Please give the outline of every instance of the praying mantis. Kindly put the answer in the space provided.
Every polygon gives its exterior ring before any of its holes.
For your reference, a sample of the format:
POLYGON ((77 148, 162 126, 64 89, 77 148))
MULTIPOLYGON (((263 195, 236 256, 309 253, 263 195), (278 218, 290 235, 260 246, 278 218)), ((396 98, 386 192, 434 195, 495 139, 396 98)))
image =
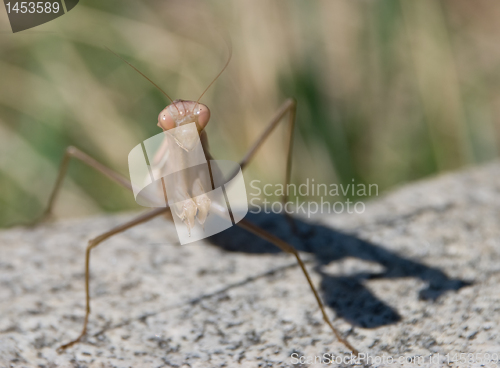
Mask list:
MULTIPOLYGON (((91 311, 90 282, 90 260, 92 250, 114 235, 162 215, 170 221, 179 220, 183 222, 189 232, 195 225, 195 220, 202 226, 209 216, 217 216, 218 207, 205 195, 207 178, 202 178, 202 174, 195 172, 189 176, 180 176, 175 185, 176 206, 166 206, 152 209, 89 240, 85 254, 85 297, 86 307, 82 331, 75 339, 58 347, 60 352, 80 342, 87 335, 87 327, 91 311)), ((108 49, 156 87, 171 103, 159 113, 157 124, 166 135, 175 130, 177 132, 168 145, 165 141, 157 151, 150 167, 160 169, 165 165, 175 166, 181 165, 179 157, 171 153, 175 150, 189 152, 193 149, 194 142, 200 141, 207 162, 213 159, 208 146, 208 138, 205 129, 210 119, 210 111, 207 106, 199 102, 203 96, 228 66, 232 55, 232 49, 229 45, 229 56, 222 69, 196 101, 186 100, 174 100, 155 83, 135 67, 119 55, 108 49), (195 129, 183 129, 188 126, 195 127, 195 129)), ((239 162, 239 169, 244 170, 269 136, 283 120, 288 126, 285 177, 285 186, 289 184, 292 166, 293 139, 297 102, 291 97, 281 105, 258 138, 239 162)), ((322 301, 297 250, 292 245, 243 218, 235 225, 269 242, 283 251, 294 256, 316 300, 324 320, 339 341, 355 355, 360 354, 340 333, 332 324, 326 312, 322 301)), ((126 178, 96 160, 76 147, 70 146, 66 150, 61 163, 56 181, 43 218, 48 218, 53 210, 71 159, 79 160, 128 190, 133 191, 133 183, 126 178)), ((285 213, 291 223, 293 229, 293 219, 285 213)), ((282 199, 285 204, 288 196, 284 194, 282 199)), ((210 175, 213 185, 212 169, 210 169, 210 175)))

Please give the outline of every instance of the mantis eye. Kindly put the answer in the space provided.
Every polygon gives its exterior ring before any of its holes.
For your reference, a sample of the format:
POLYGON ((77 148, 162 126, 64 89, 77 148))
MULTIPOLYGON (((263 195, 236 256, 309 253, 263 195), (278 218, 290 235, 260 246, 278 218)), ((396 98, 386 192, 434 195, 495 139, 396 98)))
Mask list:
POLYGON ((167 108, 163 109, 158 116, 158 123, 157 125, 164 130, 168 130, 171 129, 175 127, 175 123, 172 117, 167 108))
POLYGON ((198 116, 198 123, 200 128, 203 129, 206 127, 210 118, 210 111, 207 106, 203 105, 204 104, 199 104, 199 107, 196 113, 198 116))

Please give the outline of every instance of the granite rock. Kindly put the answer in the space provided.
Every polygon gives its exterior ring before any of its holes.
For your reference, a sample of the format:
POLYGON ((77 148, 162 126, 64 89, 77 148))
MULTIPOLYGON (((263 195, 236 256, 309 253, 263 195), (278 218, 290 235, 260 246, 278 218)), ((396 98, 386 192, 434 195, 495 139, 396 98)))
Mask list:
MULTIPOLYGON (((89 239, 138 214, 127 213, 61 221, 30 228, 14 228, 0 231, 0 367, 323 367, 332 356, 349 357, 349 351, 337 341, 323 321, 304 277, 291 256, 277 251, 272 246, 235 227, 207 240, 182 246, 174 245, 174 226, 161 217, 110 238, 94 250, 92 260, 92 311, 87 339, 59 355, 56 347, 79 335, 84 315, 84 249, 89 239), (308 364, 304 359, 322 356, 325 361, 308 364), (301 356, 304 364, 296 364, 301 356)), ((358 365, 389 366, 392 358, 400 366, 440 366, 450 360, 466 359, 460 353, 469 353, 463 366, 497 366, 489 361, 500 358, 500 298, 496 283, 500 278, 500 163, 495 163, 410 184, 369 202, 363 214, 326 215, 297 221, 297 233, 290 231, 289 224, 279 215, 250 215, 249 219, 288 241, 300 250, 328 308, 333 323, 349 341, 368 357, 358 365)))

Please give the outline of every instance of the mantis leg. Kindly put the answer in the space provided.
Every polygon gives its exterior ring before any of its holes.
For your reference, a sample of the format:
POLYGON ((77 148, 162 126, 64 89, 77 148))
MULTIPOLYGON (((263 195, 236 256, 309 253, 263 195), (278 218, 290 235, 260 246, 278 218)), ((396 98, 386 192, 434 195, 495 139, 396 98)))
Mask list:
MULTIPOLYGON (((85 282, 86 304, 86 312, 82 331, 76 339, 60 347, 58 350, 63 350, 79 342, 86 333, 90 309, 90 295, 89 291, 90 285, 90 258, 91 250, 97 246, 103 241, 118 233, 150 220, 162 214, 165 214, 171 210, 167 206, 149 211, 94 238, 90 240, 86 249, 85 266, 85 282)), ((114 171, 105 166, 77 148, 71 146, 67 148, 60 167, 57 179, 49 200, 48 206, 42 218, 47 218, 51 213, 60 190, 71 158, 75 158, 83 162, 125 188, 132 190, 131 182, 114 171)))
MULTIPOLYGON (((286 115, 288 114, 287 124, 288 122, 288 139, 287 158, 285 176, 285 189, 290 182, 292 158, 293 139, 296 111, 296 103, 295 99, 291 98, 285 101, 273 118, 268 124, 266 128, 240 162, 240 166, 242 170, 248 165, 258 150, 286 115)), ((287 192, 286 190, 282 200, 284 206, 288 198, 287 192)))
POLYGON ((85 266, 85 283, 86 305, 86 312, 82 331, 76 339, 58 348, 59 352, 79 342, 86 334, 89 315, 91 310, 90 307, 90 296, 89 292, 90 276, 90 258, 91 250, 99 245, 100 243, 116 234, 120 233, 135 226, 148 221, 171 210, 169 207, 162 207, 147 212, 121 225, 117 226, 106 232, 94 238, 89 241, 86 249, 85 266))
POLYGON ((340 333, 332 324, 324 308, 324 306, 318 293, 300 256, 297 250, 291 245, 270 233, 246 220, 244 219, 237 223, 237 225, 246 230, 258 236, 263 239, 268 241, 279 248, 283 251, 294 255, 301 269, 305 276, 320 309, 324 320, 332 330, 338 340, 351 351, 354 355, 358 356, 359 354, 358 350, 353 347, 340 333))
POLYGON ((64 178, 67 172, 67 169, 71 158, 75 158, 81 161, 90 167, 101 173, 118 184, 127 189, 132 190, 132 187, 130 181, 121 175, 110 169, 74 146, 67 147, 59 169, 58 176, 50 197, 48 205, 40 219, 35 221, 36 222, 43 221, 51 216, 56 200, 61 189, 64 178))
MULTIPOLYGON (((289 127, 288 134, 288 147, 285 177, 285 189, 289 183, 291 172, 291 163, 293 143, 293 136, 296 112, 296 101, 293 99, 287 99, 283 104, 257 140, 240 162, 242 170, 246 167, 261 146, 273 131, 282 119, 288 114, 288 123, 289 127)), ((324 320, 331 329, 339 341, 342 343, 356 355, 360 353, 345 339, 341 335, 337 329, 331 323, 327 315, 320 297, 297 250, 292 246, 284 241, 253 224, 243 218, 237 225, 265 240, 270 242, 285 252, 293 254, 306 278, 321 311, 324 320)), ((292 225, 295 232, 295 224, 292 217, 285 211, 285 215, 292 225)), ((283 204, 283 208, 288 198, 286 190, 282 198, 283 204)))

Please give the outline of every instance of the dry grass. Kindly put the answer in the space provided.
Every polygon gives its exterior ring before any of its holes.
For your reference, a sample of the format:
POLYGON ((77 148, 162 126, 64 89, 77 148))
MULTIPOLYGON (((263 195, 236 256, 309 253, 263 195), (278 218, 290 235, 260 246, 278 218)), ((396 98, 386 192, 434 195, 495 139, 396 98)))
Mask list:
MULTIPOLYGON (((111 167, 127 175, 127 153, 142 140, 158 132, 156 115, 168 102, 153 86, 103 48, 104 44, 125 57, 163 87, 173 98, 196 99, 226 60, 227 53, 222 34, 229 33, 235 53, 229 68, 202 100, 211 107, 213 119, 208 129, 215 157, 238 160, 285 98, 295 96, 299 106, 293 181, 299 184, 309 178, 325 183, 376 182, 381 190, 439 172, 496 158, 500 139, 500 51, 498 47, 500 3, 485 0, 411 1, 384 0, 372 1, 337 1, 261 0, 226 2, 222 1, 160 1, 152 2, 87 0, 63 17, 28 31, 12 35, 4 13, 0 19, 0 226, 33 219, 43 208, 65 147, 74 144, 111 167)), ((63 216, 137 208, 130 195, 79 164, 74 164, 58 214, 63 216)), ((284 162, 284 141, 278 133, 260 153, 247 178, 258 178, 265 182, 279 182, 283 175, 275 169, 284 162)))

